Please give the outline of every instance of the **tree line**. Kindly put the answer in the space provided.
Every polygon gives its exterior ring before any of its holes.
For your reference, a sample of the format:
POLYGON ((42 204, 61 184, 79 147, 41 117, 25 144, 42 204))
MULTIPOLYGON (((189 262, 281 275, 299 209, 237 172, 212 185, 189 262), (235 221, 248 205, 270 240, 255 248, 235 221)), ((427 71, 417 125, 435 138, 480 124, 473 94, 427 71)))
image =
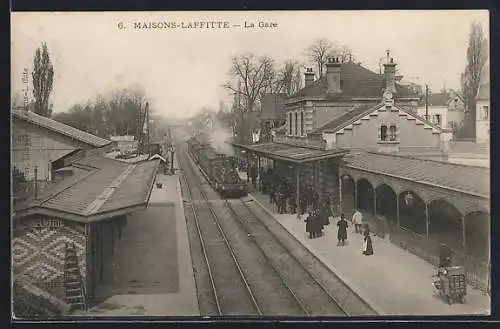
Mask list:
MULTIPOLYGON (((55 114, 53 119, 71 126, 104 138, 108 138, 112 135, 137 135, 140 129, 144 128, 140 125, 145 121, 143 116, 145 105, 148 100, 143 90, 137 87, 118 89, 106 95, 98 95, 95 100, 89 101, 83 104, 74 104, 68 111, 55 114)), ((150 108, 150 116, 152 115, 150 108)))

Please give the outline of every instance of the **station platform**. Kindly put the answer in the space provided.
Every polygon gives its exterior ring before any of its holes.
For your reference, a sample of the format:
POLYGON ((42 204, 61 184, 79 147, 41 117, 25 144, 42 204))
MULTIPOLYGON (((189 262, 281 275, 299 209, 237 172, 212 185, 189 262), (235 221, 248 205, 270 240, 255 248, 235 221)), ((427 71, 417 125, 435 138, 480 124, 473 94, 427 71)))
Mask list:
POLYGON ((348 230, 348 244, 344 246, 337 246, 337 228, 334 222, 324 228, 324 236, 314 239, 309 239, 305 229, 305 223, 297 218, 297 214, 277 214, 276 209, 269 201, 269 196, 253 190, 249 196, 265 210, 304 246, 364 299, 375 308, 380 315, 421 316, 429 315, 433 316, 446 315, 490 315, 491 309, 489 296, 469 286, 466 298, 466 303, 449 305, 435 294, 432 284, 432 276, 437 271, 432 265, 412 254, 387 241, 372 235, 374 255, 366 256, 362 254, 363 242, 361 234, 355 232, 351 224, 348 230))
MULTIPOLYGON (((127 218, 127 224, 123 229, 122 238, 117 242, 115 272, 113 281, 116 294, 81 315, 102 317, 109 316, 200 316, 191 258, 190 248, 182 200, 179 176, 158 174, 146 209, 132 214, 127 218), (156 183, 163 183, 162 189, 157 187, 156 183)), ((174 168, 178 168, 177 164, 174 158, 174 168)))

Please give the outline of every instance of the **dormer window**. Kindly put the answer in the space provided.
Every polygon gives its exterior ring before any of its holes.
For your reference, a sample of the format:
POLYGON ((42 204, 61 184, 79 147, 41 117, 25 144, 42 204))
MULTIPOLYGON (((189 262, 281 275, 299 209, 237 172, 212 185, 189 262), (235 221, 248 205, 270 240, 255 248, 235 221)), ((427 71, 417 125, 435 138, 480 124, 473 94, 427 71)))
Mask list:
POLYGON ((387 141, 388 136, 387 131, 387 127, 386 125, 382 125, 380 128, 380 140, 383 141, 387 141))
POLYGON ((298 135, 298 112, 295 112, 295 135, 298 135))
POLYGON ((397 134, 396 136, 397 131, 397 127, 395 125, 391 125, 389 128, 389 140, 392 141, 396 141, 397 139, 397 134))
POLYGON ((382 124, 379 129, 379 143, 384 143, 397 142, 398 140, 398 129, 397 125, 390 125, 382 124))
POLYGON ((489 118, 489 107, 487 106, 483 106, 483 118, 481 119, 486 120, 490 119, 489 118))

